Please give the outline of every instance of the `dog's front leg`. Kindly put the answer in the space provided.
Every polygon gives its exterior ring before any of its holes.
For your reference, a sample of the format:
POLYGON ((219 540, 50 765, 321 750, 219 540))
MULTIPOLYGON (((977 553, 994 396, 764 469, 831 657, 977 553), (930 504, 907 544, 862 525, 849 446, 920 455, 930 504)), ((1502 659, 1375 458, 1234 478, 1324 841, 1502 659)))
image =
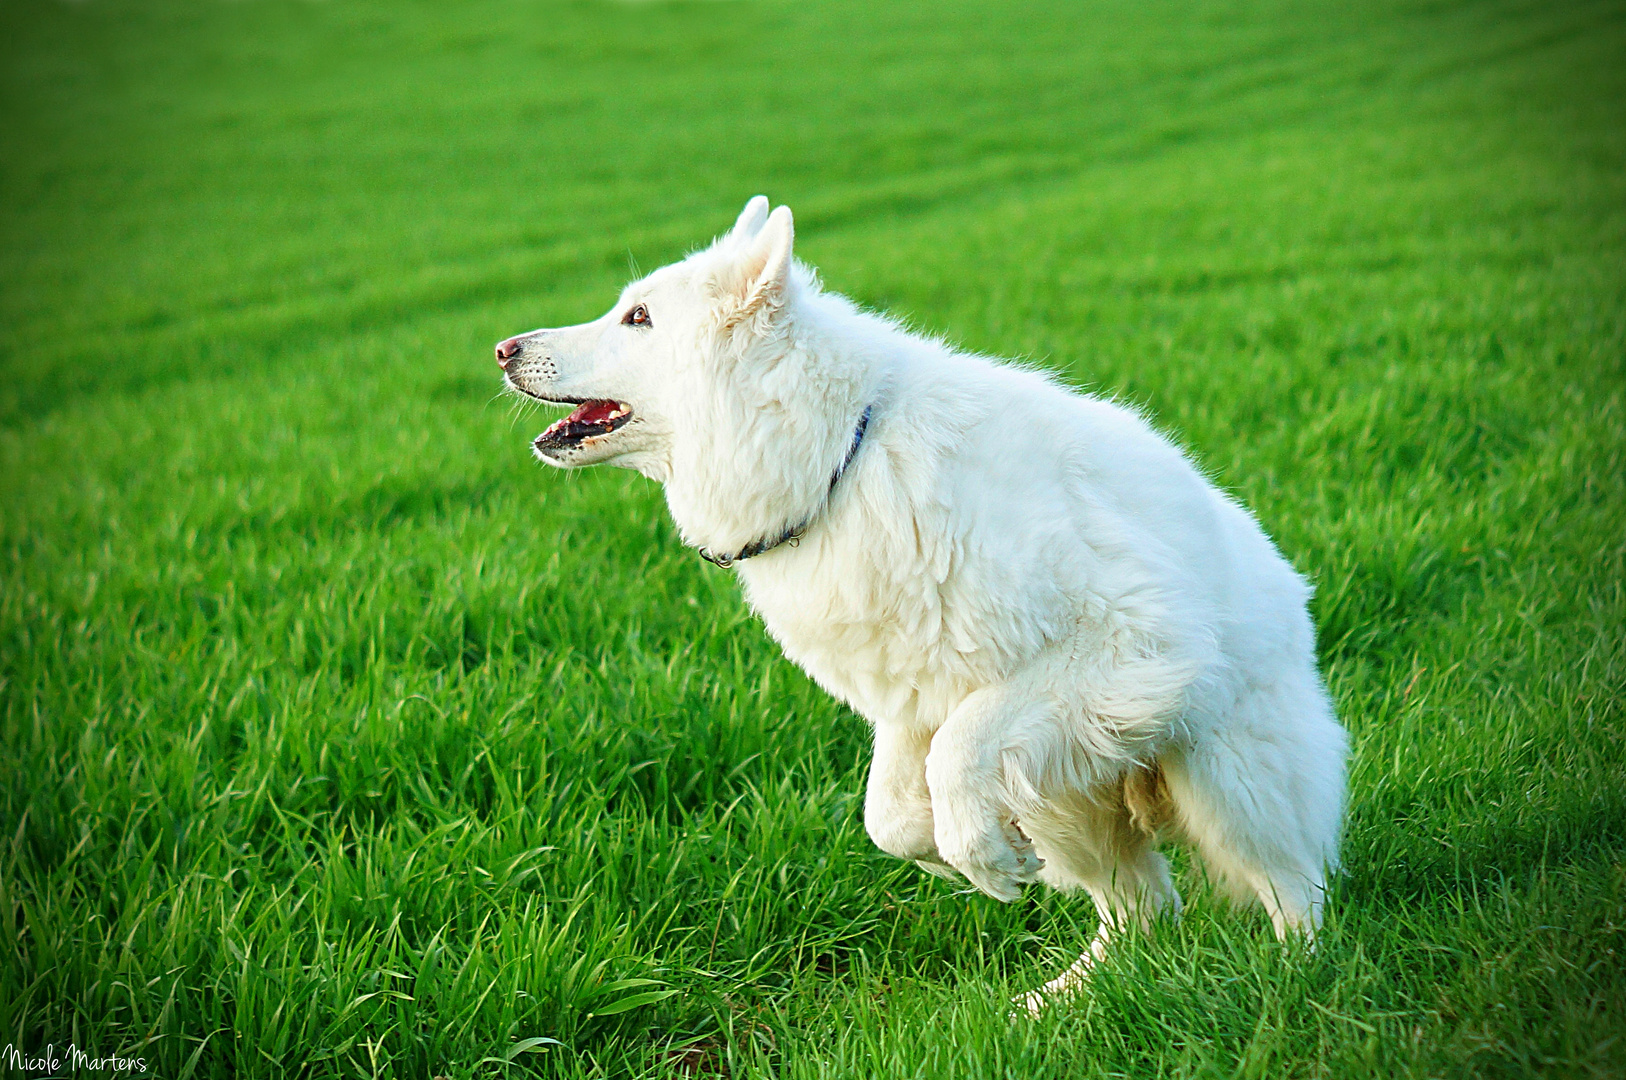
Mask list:
POLYGON ((915 861, 930 872, 952 878, 957 876, 937 853, 931 797, 926 783, 925 762, 932 744, 930 733, 882 721, 875 726, 874 754, 866 792, 865 826, 877 847, 899 858, 915 861))
POLYGON ((941 857, 986 894, 1007 902, 1017 898, 1022 884, 1033 881, 1044 864, 1021 829, 1006 800, 1003 751, 1017 733, 1028 706, 1039 707, 1007 689, 996 687, 975 692, 955 709, 933 737, 925 771, 932 807, 936 848, 941 857))

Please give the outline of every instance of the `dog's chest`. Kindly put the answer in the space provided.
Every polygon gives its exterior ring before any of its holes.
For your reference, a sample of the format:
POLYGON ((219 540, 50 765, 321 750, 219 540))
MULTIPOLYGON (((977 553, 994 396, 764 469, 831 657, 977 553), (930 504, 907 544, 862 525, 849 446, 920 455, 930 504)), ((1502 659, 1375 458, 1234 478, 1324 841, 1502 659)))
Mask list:
POLYGON ((927 568, 902 559, 851 560, 832 571, 802 575, 768 565, 745 576, 747 599, 786 654, 822 686, 873 722, 902 722, 936 728, 952 706, 976 688, 997 682, 1040 646, 1045 633, 1026 618, 998 603, 998 594, 983 587, 969 588, 963 579, 941 580, 927 568))

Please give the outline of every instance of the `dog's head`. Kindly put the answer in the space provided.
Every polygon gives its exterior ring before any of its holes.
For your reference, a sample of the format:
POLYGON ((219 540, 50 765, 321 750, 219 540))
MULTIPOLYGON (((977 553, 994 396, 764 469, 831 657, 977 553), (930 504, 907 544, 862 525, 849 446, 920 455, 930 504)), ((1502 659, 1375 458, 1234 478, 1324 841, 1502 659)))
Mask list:
POLYGON ((755 395, 737 384, 742 361, 775 348, 792 294, 812 281, 792 260, 793 222, 788 206, 769 212, 768 199, 758 196, 749 201, 732 230, 709 247, 625 287, 618 302, 600 318, 580 325, 531 331, 500 342, 495 349, 508 389, 531 399, 575 408, 533 440, 534 453, 543 461, 566 469, 605 462, 631 468, 664 482, 672 475, 673 443, 694 425, 725 422, 731 409, 718 406, 721 398, 752 408, 755 395))

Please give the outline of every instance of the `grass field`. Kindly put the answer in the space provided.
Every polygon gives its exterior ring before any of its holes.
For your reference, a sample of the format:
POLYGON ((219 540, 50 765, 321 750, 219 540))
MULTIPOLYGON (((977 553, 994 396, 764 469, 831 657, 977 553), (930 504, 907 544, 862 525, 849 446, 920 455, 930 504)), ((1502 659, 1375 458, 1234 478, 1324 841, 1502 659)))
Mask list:
POLYGON ((1626 1066, 1626 8, 1618 3, 1431 2, 743 3, 0 1, 0 911, 0 1045, 143 1058, 150 1077, 749 1075, 891 1077, 1623 1076, 1626 1066), (1075 957, 1094 927, 1087 900, 1034 893, 1010 907, 956 890, 874 851, 860 824, 867 730, 780 657, 723 573, 679 545, 656 487, 623 472, 545 473, 526 445, 547 420, 499 400, 491 343, 516 331, 596 317, 635 263, 650 269, 715 234, 759 190, 797 210, 798 249, 835 288, 980 350, 1041 360, 1073 381, 1142 405, 1256 513, 1317 588, 1323 664, 1355 745, 1345 863, 1318 951, 1278 947, 1259 914, 1220 907, 1182 861, 1187 917, 1117 949, 1086 995, 1034 1022, 1010 1022, 1003 1003, 1075 957))

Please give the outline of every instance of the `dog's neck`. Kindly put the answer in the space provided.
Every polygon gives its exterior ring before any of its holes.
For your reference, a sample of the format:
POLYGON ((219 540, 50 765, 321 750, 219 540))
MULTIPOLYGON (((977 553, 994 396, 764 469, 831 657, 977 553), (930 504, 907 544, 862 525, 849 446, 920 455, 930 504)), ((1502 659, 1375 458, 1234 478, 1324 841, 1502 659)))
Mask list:
POLYGON ((849 468, 868 429, 870 403, 874 400, 875 378, 863 349, 852 349, 851 326, 836 334, 829 322, 870 321, 841 298, 817 293, 801 296, 768 333, 755 336, 712 364, 705 384, 677 426, 669 474, 665 479, 667 502, 684 541, 722 564, 763 553, 792 539, 813 522, 849 468))
POLYGON ((788 543, 794 546, 826 506, 862 446, 874 406, 866 406, 858 421, 847 455, 831 476, 824 499, 818 507, 798 524, 787 528, 774 537, 765 536, 753 541, 733 554, 717 554, 701 546, 699 553, 703 559, 725 569, 740 561, 758 556, 788 543))

